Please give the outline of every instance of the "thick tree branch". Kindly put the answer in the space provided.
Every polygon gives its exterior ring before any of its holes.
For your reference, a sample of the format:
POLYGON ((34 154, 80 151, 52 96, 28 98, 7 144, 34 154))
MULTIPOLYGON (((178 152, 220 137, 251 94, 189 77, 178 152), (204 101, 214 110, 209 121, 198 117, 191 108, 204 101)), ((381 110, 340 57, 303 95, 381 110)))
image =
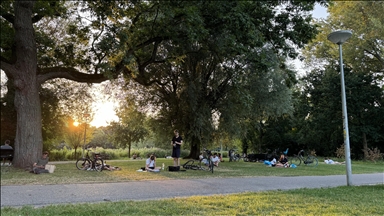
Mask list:
POLYGON ((103 74, 87 74, 79 72, 78 70, 74 68, 60 67, 53 67, 51 68, 47 68, 41 69, 39 70, 39 74, 37 77, 38 83, 41 84, 48 80, 56 78, 63 78, 79 82, 92 83, 100 83, 109 79, 109 77, 108 77, 103 74))
POLYGON ((16 75, 16 68, 11 64, 6 61, 5 62, 2 56, 1 59, 1 63, 0 61, 1 66, 1 70, 3 70, 8 78, 12 78, 15 73, 16 75))
POLYGON ((0 15, 6 20, 13 25, 14 23, 14 21, 15 17, 11 14, 8 13, 0 15))

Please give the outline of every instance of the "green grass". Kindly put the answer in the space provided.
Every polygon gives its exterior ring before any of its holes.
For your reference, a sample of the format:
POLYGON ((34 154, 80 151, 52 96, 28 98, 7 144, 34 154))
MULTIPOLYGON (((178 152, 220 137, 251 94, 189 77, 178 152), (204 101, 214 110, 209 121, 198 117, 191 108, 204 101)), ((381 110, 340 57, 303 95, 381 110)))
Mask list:
POLYGON ((27 206, 20 208, 12 208, 6 207, 1 210, 1 215, 13 216, 24 215, 32 216, 51 215, 107 216, 122 215, 339 215, 381 215, 384 211, 383 199, 384 189, 384 185, 378 185, 374 186, 345 186, 333 188, 307 189, 303 189, 284 191, 252 192, 229 195, 203 196, 194 196, 186 198, 178 198, 148 201, 131 201, 109 202, 93 204, 55 205, 38 208, 27 206))
MULTIPOLYGON (((1 215, 82 215, 182 215, 382 215, 384 208, 383 202, 384 194, 384 185, 376 185, 374 186, 345 186, 334 188, 306 189, 283 191, 253 192, 228 195, 202 196, 194 196, 186 198, 179 198, 145 201, 132 201, 106 202, 94 204, 54 205, 38 208, 27 206, 20 208, 5 207, 1 209, 1 215)), ((117 182, 156 180, 201 178, 263 176, 288 176, 345 175, 346 171, 345 165, 327 165, 321 162, 316 168, 301 166, 294 168, 284 168, 268 167, 261 163, 239 162, 222 162, 212 175, 212 172, 189 170, 185 172, 171 172, 163 171, 159 173, 136 172, 139 168, 144 166, 146 160, 132 160, 126 161, 117 160, 106 162, 112 165, 121 167, 122 171, 104 171, 100 173, 93 171, 81 171, 76 169, 74 161, 62 164, 56 164, 57 168, 53 174, 43 174, 37 175, 12 167, 1 167, 1 185, 54 184, 117 182)), ((352 161, 352 174, 384 172, 384 162, 373 163, 369 162, 352 161)), ((165 159, 161 158, 156 160, 158 166, 164 163, 166 167, 173 164, 172 159, 165 159)))
MULTIPOLYGON (((298 168, 286 168, 268 167, 261 163, 243 162, 224 162, 220 163, 219 167, 215 169, 213 174, 209 172, 196 170, 189 170, 185 172, 173 172, 163 171, 159 173, 136 172, 141 167, 145 166, 145 159, 141 160, 130 160, 124 161, 120 160, 110 161, 106 161, 109 164, 123 168, 119 171, 105 171, 101 172, 76 170, 75 162, 67 162, 63 164, 56 164, 56 171, 52 174, 45 174, 35 175, 23 170, 12 167, 1 167, 1 185, 51 184, 95 183, 106 182, 120 182, 135 181, 156 180, 179 179, 197 178, 234 177, 263 176, 312 176, 335 175, 346 175, 346 165, 329 165, 321 163, 316 167, 299 166, 298 168)), ((384 172, 384 164, 382 161, 377 163, 356 161, 352 161, 352 174, 373 173, 384 172)), ((167 159, 161 158, 156 160, 159 167, 164 162, 166 167, 173 164, 172 159, 167 159)), ((183 164, 186 160, 182 160, 183 164)))

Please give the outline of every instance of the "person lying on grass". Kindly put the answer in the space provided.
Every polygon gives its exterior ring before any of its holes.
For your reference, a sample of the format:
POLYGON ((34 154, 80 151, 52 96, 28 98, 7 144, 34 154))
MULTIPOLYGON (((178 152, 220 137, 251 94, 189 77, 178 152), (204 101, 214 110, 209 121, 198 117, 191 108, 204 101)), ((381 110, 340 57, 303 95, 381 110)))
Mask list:
POLYGON ((332 159, 328 158, 327 158, 324 160, 325 164, 345 164, 345 162, 341 162, 333 161, 332 159))
POLYGON ((114 171, 115 170, 121 170, 121 168, 119 167, 117 167, 106 164, 106 161, 104 161, 104 170, 114 171))

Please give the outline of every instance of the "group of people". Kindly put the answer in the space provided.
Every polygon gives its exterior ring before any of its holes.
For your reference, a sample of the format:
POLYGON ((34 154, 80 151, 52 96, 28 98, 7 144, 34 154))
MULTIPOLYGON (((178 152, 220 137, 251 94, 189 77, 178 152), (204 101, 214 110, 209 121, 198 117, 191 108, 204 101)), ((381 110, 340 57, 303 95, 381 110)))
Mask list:
MULTIPOLYGON (((214 153, 214 154, 210 156, 210 160, 211 160, 214 166, 219 166, 219 163, 223 161, 222 158, 222 157, 220 153, 218 154, 219 153, 214 153)), ((202 161, 200 162, 208 166, 209 162, 208 159, 204 157, 203 152, 201 152, 199 156, 199 160, 202 161)))
POLYGON ((277 162, 276 158, 273 158, 271 162, 270 162, 272 167, 276 166, 277 167, 284 167, 286 168, 290 166, 288 162, 287 156, 286 158, 284 154, 281 154, 281 155, 278 161, 277 162))

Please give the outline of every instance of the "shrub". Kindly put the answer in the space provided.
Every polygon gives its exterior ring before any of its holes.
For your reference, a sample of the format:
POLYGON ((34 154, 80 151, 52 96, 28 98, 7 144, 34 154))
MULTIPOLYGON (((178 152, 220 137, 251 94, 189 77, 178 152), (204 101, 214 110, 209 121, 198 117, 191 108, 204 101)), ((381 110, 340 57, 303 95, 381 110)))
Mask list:
POLYGON ((379 152, 381 151, 376 147, 377 148, 372 149, 368 148, 365 152, 364 148, 362 151, 366 154, 363 154, 367 156, 366 160, 369 160, 376 163, 376 160, 378 160, 382 159, 384 154, 379 152))
POLYGON ((335 151, 337 158, 344 158, 345 156, 345 148, 343 143, 338 149, 337 147, 336 153, 335 151))

